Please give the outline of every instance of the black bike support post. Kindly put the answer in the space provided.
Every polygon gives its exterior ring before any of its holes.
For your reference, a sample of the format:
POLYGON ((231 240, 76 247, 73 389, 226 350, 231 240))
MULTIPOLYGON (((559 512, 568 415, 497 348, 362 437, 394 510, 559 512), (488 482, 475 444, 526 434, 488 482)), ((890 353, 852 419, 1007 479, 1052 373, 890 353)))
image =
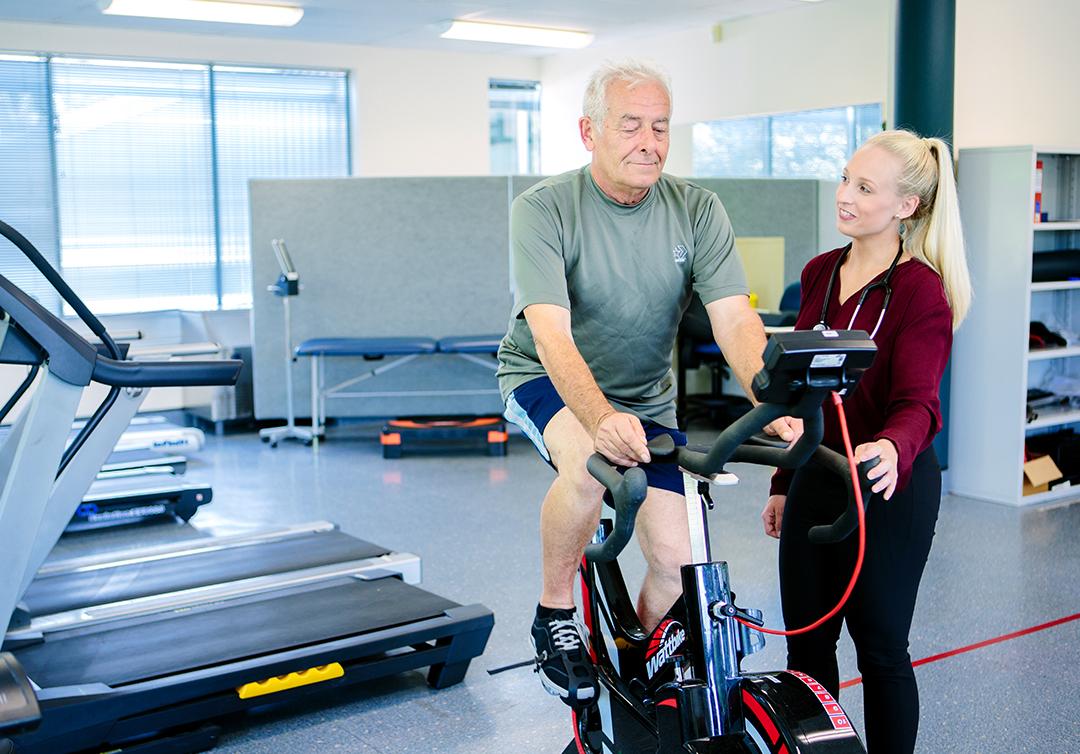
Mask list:
MULTIPOLYGON (((896 33, 896 53, 894 63, 895 101, 893 121, 894 128, 907 128, 923 136, 940 138, 953 147, 955 43, 955 0, 897 0, 896 33)), ((943 426, 948 427, 951 369, 947 363, 940 387, 940 398, 943 426)), ((933 443, 943 469, 948 465, 948 432, 939 432, 933 443)))
POLYGON ((694 676, 707 681, 709 698, 707 706, 710 718, 707 722, 707 734, 712 737, 741 733, 744 729, 740 689, 741 679, 737 652, 725 650, 738 646, 737 625, 733 619, 724 617, 716 620, 712 614, 712 606, 732 603, 726 561, 682 566, 683 597, 687 612, 687 629, 698 633, 698 652, 692 659, 694 676))

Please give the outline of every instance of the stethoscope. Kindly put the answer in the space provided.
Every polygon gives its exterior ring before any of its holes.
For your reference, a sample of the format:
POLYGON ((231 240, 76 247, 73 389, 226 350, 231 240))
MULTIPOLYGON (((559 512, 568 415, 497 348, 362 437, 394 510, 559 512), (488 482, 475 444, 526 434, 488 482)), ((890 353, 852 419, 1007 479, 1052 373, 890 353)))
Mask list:
MULTIPOLYGON (((865 287, 862 292, 849 322, 848 331, 852 328, 868 295, 875 289, 880 288, 885 292, 881 310, 873 330, 869 335, 872 340, 879 330, 891 299, 892 291, 890 284, 891 277, 903 254, 903 244, 901 240, 898 251, 882 279, 865 287)), ((822 307, 819 322, 811 329, 818 331, 831 329, 826 322, 827 312, 833 288, 841 267, 851 250, 851 244, 848 244, 835 263, 831 274, 822 307)))

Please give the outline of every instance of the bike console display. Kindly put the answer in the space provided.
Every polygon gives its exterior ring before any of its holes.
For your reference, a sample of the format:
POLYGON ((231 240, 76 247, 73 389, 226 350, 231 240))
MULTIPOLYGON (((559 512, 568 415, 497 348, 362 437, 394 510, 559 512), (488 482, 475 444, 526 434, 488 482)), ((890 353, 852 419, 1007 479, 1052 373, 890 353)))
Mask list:
POLYGON ((866 369, 872 364, 877 348, 867 333, 863 331, 808 330, 774 334, 770 339, 763 356, 764 367, 753 379, 754 396, 763 403, 789 404, 797 401, 809 390, 843 392, 853 387, 866 369))

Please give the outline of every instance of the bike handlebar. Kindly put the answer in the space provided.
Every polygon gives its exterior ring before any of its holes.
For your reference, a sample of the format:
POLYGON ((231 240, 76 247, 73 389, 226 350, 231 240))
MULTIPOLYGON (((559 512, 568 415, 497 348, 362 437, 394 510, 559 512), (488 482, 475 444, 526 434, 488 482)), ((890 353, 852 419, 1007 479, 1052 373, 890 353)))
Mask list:
POLYGON ((612 530, 603 543, 586 545, 585 557, 592 562, 609 562, 614 560, 624 548, 632 536, 637 513, 647 494, 647 479, 644 471, 639 467, 630 468, 621 474, 605 457, 595 452, 587 461, 588 471, 611 492, 612 505, 616 512, 615 522, 612 530))
MULTIPOLYGON (((760 404, 723 431, 707 451, 675 446, 669 435, 661 435, 648 443, 650 454, 655 459, 673 456, 680 468, 706 480, 722 472, 727 462, 743 462, 787 468, 796 468, 811 460, 845 479, 848 498, 844 512, 831 524, 812 527, 807 535, 814 544, 837 543, 848 537, 858 524, 857 501, 850 479, 847 457, 820 445, 824 430, 821 404, 812 405, 811 401, 820 401, 820 394, 815 398, 804 397, 795 407, 773 404, 760 404), (761 428, 786 415, 802 417, 804 421, 804 434, 791 446, 755 436, 761 428)), ((615 559, 631 538, 637 513, 647 494, 647 482, 644 471, 636 466, 622 473, 603 455, 595 453, 587 460, 587 470, 610 492, 616 516, 612 531, 603 543, 587 545, 584 556, 591 562, 609 562, 615 559)), ((881 460, 876 458, 857 464, 864 508, 869 498, 871 483, 866 473, 881 460)))
MULTIPOLYGON (((847 503, 843 512, 832 524, 811 527, 808 533, 809 540, 815 544, 829 544, 839 542, 847 538, 858 527, 858 504, 850 477, 850 469, 847 457, 824 446, 820 446, 815 452, 811 460, 820 466, 839 475, 846 480, 847 503)), ((868 478, 867 472, 881 463, 879 457, 856 463, 864 512, 868 505, 873 481, 868 478)))

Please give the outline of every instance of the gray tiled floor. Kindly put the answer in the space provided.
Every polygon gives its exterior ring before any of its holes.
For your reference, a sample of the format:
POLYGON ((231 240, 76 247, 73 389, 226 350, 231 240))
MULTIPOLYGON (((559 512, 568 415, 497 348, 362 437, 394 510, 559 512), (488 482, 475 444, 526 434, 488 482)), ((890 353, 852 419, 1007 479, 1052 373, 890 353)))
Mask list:
MULTIPOLYGON (((250 434, 213 438, 191 465, 190 476, 212 480, 216 499, 194 519, 194 526, 152 525, 64 538, 57 555, 282 523, 327 519, 338 522, 345 531, 423 557, 425 588, 459 602, 482 602, 494 611, 497 622, 485 654, 473 663, 464 684, 432 692, 416 672, 282 710, 271 709, 229 726, 219 750, 231 752, 342 751, 376 754, 389 752, 558 753, 571 738, 565 707, 545 694, 528 668, 490 675, 487 671, 529 658, 526 629, 537 597, 539 556, 536 533, 538 505, 551 475, 522 438, 513 437, 509 457, 494 459, 479 454, 425 455, 384 462, 372 427, 352 426, 339 430, 317 453, 296 444, 270 449, 250 434)), ((944 501, 912 634, 912 657, 920 658, 1080 612, 1080 505, 1022 511, 948 496, 944 501)), ((1076 676, 1080 621, 917 668, 922 700, 920 752, 1080 752, 1080 683, 1076 676)), ((770 626, 779 623, 775 542, 761 534, 758 515, 767 487, 766 471, 742 466, 742 485, 719 493, 712 517, 714 552, 727 561, 742 603, 763 608, 770 626)), ((771 638, 765 651, 746 660, 746 669, 761 670, 784 666, 783 641, 771 638)), ((861 690, 846 690, 842 700, 855 723, 862 725, 861 690)), ((857 676, 851 644, 844 638, 839 652, 842 678, 857 676)), ((625 566, 632 583, 641 575, 640 555, 625 566)))

